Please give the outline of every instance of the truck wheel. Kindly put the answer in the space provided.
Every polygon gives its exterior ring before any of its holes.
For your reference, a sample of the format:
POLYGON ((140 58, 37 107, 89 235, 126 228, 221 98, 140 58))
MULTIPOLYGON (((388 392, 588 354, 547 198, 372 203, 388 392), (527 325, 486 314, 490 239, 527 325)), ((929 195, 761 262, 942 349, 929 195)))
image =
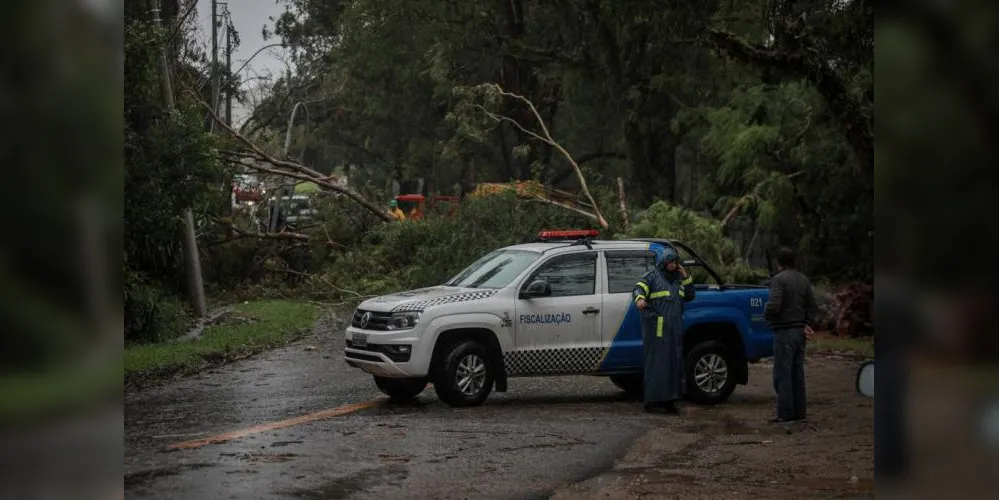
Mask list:
POLYGON ((493 388, 494 376, 494 369, 488 349, 479 342, 470 340, 459 342, 451 346, 442 354, 440 364, 435 371, 433 382, 438 395, 443 402, 454 407, 476 406, 482 404, 493 388))
POLYGON ((706 341, 694 346, 686 356, 687 398, 692 402, 711 405, 720 403, 726 400, 734 390, 736 383, 733 357, 728 347, 723 343, 716 341, 706 341))
POLYGON ((420 378, 390 378, 374 376, 376 386, 394 402, 410 402, 426 388, 427 384, 426 379, 420 378))
POLYGON ((622 375, 614 375, 610 376, 610 379, 614 385, 626 392, 629 396, 636 397, 642 397, 644 393, 644 379, 643 374, 626 374, 622 375))

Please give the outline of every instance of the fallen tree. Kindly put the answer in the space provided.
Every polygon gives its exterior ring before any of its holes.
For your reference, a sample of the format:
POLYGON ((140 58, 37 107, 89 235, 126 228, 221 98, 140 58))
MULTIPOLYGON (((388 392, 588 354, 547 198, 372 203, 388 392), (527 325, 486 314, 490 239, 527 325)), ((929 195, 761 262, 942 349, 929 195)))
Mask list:
POLYGON ((324 190, 341 194, 351 199, 382 220, 388 222, 393 220, 391 216, 377 204, 367 199, 358 192, 336 181, 335 177, 323 174, 305 165, 294 161, 279 159, 267 153, 242 134, 234 129, 218 116, 209 104, 192 91, 192 94, 208 112, 213 120, 234 138, 244 148, 236 150, 222 150, 218 152, 231 162, 260 173, 276 175, 298 180, 312 182, 324 190))

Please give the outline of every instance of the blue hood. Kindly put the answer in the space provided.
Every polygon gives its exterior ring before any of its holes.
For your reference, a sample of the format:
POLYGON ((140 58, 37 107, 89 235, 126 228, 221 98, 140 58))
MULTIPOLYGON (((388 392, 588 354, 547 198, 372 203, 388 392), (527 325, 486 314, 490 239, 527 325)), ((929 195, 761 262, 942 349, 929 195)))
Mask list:
POLYGON ((648 249, 653 252, 655 256, 655 265, 657 269, 664 270, 665 266, 665 258, 668 251, 676 252, 675 249, 669 248, 662 244, 658 243, 652 243, 648 249))

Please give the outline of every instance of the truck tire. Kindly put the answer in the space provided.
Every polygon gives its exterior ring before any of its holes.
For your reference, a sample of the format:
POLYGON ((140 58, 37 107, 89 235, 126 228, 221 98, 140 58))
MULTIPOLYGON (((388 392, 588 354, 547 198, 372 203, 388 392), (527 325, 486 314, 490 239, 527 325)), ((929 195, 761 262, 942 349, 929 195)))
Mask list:
POLYGON ((391 378, 374 376, 376 386, 394 402, 411 402, 426 388, 427 384, 426 379, 420 378, 391 378))
POLYGON ((611 382, 630 396, 635 397, 642 397, 644 394, 644 381, 643 374, 638 373, 636 374, 630 374, 614 375, 610 376, 611 382))
POLYGON ((486 347, 477 341, 465 340, 445 347, 445 351, 441 353, 440 362, 434 371, 433 380, 436 392, 442 401, 452 407, 462 407, 477 406, 483 403, 493 389, 495 367, 491 363, 492 357, 486 347))
POLYGON ((687 384, 687 399, 698 404, 714 405, 727 400, 734 390, 736 385, 734 358, 729 348, 723 343, 716 341, 705 341, 694 346, 687 355, 685 360, 687 384))

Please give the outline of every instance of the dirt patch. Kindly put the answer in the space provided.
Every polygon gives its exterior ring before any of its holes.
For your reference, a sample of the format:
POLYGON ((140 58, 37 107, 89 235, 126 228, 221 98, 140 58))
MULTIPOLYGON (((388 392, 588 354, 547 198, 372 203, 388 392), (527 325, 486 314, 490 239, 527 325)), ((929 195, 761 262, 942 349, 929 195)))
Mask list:
POLYGON ((607 473, 557 491, 553 498, 564 499, 589 498, 760 498, 781 499, 822 498, 874 498, 874 401, 855 394, 854 379, 857 367, 856 361, 818 355, 809 358, 806 370, 810 416, 807 421, 789 424, 771 424, 767 421, 774 416, 774 399, 768 364, 751 365, 750 385, 739 388, 727 404, 705 408, 690 408, 680 417, 664 418, 663 425, 647 434, 607 473))

